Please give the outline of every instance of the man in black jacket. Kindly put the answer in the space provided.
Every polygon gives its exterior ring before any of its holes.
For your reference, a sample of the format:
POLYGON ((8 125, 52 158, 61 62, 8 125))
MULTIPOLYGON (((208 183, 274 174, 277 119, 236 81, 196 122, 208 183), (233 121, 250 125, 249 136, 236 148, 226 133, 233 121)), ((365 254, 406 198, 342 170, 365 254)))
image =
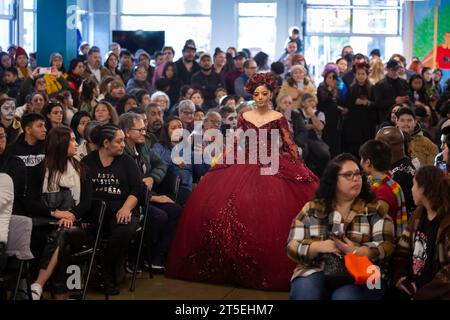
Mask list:
POLYGON ((378 119, 377 120, 378 125, 388 119, 389 113, 394 104, 398 104, 409 103, 409 99, 410 89, 407 81, 399 77, 398 71, 400 67, 400 65, 398 61, 392 59, 386 64, 387 72, 385 78, 378 82, 374 87, 375 105, 377 112, 378 119))
POLYGON ((175 64, 177 69, 177 73, 183 85, 190 85, 191 81, 192 75, 201 70, 200 65, 195 61, 196 51, 196 47, 191 44, 186 44, 182 51, 183 57, 178 60, 175 64))
POLYGON ((0 123, 0 172, 5 173, 11 177, 14 182, 14 193, 13 214, 20 214, 22 213, 20 209, 23 205, 25 197, 26 184, 27 182, 26 168, 22 160, 15 156, 11 154, 7 148, 7 133, 6 129, 4 125, 0 123))
MULTIPOLYGON (((140 115, 133 113, 128 113, 120 116, 119 125, 125 134, 125 153, 134 159, 140 170, 141 176, 144 183, 148 189, 152 190, 151 195, 149 211, 148 227, 150 231, 147 235, 146 245, 149 250, 146 257, 155 271, 163 272, 166 258, 172 238, 182 212, 182 208, 171 199, 165 195, 160 195, 154 192, 153 189, 162 182, 167 172, 167 168, 163 161, 145 143, 146 127, 140 115)), ((131 263, 131 269, 135 264, 131 263)))
POLYGON ((21 159, 26 166, 27 186, 25 194, 26 200, 21 210, 22 215, 33 216, 41 216, 50 217, 50 212, 47 207, 42 204, 40 200, 42 192, 43 171, 42 167, 45 156, 45 140, 46 136, 45 119, 42 115, 34 113, 23 115, 21 121, 21 125, 24 132, 20 135, 15 143, 11 145, 9 151, 14 155, 21 159))
POLYGON ((202 92, 208 109, 217 107, 215 100, 215 93, 218 88, 224 88, 225 86, 223 78, 218 74, 214 70, 211 55, 205 52, 200 58, 200 64, 201 70, 193 75, 191 81, 191 85, 202 92))

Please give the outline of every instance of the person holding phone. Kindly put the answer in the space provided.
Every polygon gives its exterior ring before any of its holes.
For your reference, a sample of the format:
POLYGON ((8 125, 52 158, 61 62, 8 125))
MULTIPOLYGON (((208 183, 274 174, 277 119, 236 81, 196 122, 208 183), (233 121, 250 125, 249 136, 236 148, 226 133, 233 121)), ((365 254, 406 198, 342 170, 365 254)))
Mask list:
POLYGON ((419 169, 414 178, 412 192, 415 204, 418 206, 409 220, 408 226, 401 237, 394 255, 392 270, 392 284, 397 290, 393 292, 393 297, 420 300, 450 299, 450 197, 450 181, 439 168, 432 166, 426 166, 419 169))

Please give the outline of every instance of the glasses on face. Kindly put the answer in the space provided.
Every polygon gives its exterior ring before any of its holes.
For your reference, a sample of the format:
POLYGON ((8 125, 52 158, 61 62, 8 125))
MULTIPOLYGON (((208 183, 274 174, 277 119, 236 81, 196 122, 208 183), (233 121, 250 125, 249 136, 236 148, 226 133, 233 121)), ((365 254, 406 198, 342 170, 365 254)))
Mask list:
POLYGON ((341 176, 345 178, 346 180, 350 181, 354 180, 355 176, 358 179, 362 178, 362 172, 358 170, 356 171, 349 171, 337 174, 339 175, 337 176, 341 176))
POLYGON ((194 112, 190 111, 182 111, 183 114, 187 116, 190 116, 194 115, 194 112))
POLYGON ((145 135, 147 133, 145 128, 137 129, 138 128, 133 128, 128 130, 132 131, 136 131, 143 135, 145 135))
POLYGON ((5 140, 7 137, 7 135, 5 134, 1 134, 0 136, 0 140, 5 140))

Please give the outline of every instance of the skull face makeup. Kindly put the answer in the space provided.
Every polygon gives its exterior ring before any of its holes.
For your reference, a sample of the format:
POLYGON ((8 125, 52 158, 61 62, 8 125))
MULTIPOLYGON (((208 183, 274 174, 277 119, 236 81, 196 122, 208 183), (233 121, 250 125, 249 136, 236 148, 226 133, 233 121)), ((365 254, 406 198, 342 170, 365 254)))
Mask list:
POLYGON ((230 114, 229 114, 223 122, 225 125, 229 125, 231 129, 236 129, 237 127, 237 113, 235 112, 230 114))
POLYGON ((14 115, 16 108, 15 102, 10 100, 6 100, 1 106, 1 118, 7 121, 11 121, 14 117, 14 115))

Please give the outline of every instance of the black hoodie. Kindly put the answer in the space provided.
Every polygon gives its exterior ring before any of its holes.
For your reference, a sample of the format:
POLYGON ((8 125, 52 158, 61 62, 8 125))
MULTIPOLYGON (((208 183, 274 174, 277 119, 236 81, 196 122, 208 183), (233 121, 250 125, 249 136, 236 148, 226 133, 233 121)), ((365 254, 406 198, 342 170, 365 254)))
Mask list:
POLYGON ((13 145, 10 146, 9 151, 10 152, 20 158, 25 163, 27 174, 27 187, 25 193, 26 200, 25 205, 25 212, 30 216, 50 216, 50 211, 41 202, 43 175, 43 162, 45 155, 45 141, 39 141, 34 145, 29 145, 25 140, 24 134, 21 134, 13 145))
POLYGON ((25 215, 23 207, 25 196, 26 186, 27 182, 26 169, 24 164, 22 160, 15 156, 10 153, 8 149, 2 154, 0 156, 0 172, 5 173, 9 175, 13 181, 14 185, 14 195, 13 214, 18 215, 25 215))

